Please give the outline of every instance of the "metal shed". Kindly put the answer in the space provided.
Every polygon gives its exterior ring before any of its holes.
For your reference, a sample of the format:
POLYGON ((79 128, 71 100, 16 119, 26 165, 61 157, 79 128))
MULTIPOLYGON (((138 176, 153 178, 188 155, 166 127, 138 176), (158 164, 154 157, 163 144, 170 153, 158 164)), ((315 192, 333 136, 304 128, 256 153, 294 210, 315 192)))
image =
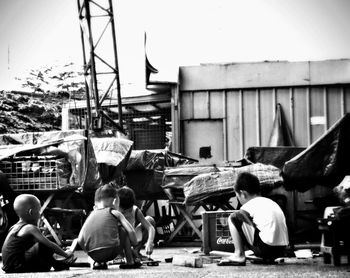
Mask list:
MULTIPOLYGON (((171 113, 170 92, 166 92, 162 93, 122 98, 123 125, 129 139, 134 142, 133 149, 139 150, 148 149, 162 149, 168 146, 171 135, 171 113)), ((87 110, 86 100, 72 100, 63 107, 62 129, 82 128, 86 128, 87 110)), ((114 99, 108 100, 103 106, 113 120, 118 120, 118 102, 114 99)), ((105 129, 113 129, 105 120, 104 125, 105 129)), ((94 102, 89 105, 94 109, 94 102)))
POLYGON ((249 146, 268 146, 268 142, 272 129, 275 113, 276 103, 280 103, 297 147, 306 147, 318 138, 345 113, 350 111, 350 59, 338 60, 313 61, 305 62, 288 62, 284 61, 251 63, 214 64, 180 67, 179 74, 179 89, 172 95, 173 150, 199 160, 203 163, 219 163, 241 159, 249 146))

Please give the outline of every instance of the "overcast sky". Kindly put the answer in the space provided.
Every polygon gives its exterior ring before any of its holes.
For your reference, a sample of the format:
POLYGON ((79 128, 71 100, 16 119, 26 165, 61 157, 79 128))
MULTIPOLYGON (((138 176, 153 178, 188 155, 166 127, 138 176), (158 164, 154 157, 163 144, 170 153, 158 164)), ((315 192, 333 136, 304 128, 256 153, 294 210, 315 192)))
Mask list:
MULTIPOLYGON (((279 60, 300 61, 350 58, 350 1, 346 0, 136 0, 114 0, 114 5, 117 34, 120 73, 122 83, 138 83, 144 72, 143 55, 143 32, 147 31, 147 51, 151 64, 159 70, 158 79, 164 81, 176 81, 178 67, 184 65, 194 65, 202 63, 237 62, 251 62, 269 60, 279 60)), ((63 63, 72 61, 82 65, 82 56, 76 0, 0 0, 0 89, 9 84, 9 79, 28 68, 36 68, 58 62, 63 63)))

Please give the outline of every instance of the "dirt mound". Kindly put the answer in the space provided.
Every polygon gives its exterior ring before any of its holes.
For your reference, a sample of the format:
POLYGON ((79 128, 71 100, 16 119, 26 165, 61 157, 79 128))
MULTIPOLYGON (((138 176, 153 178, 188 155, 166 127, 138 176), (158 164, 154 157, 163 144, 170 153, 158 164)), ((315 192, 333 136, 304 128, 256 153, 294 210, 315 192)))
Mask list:
POLYGON ((0 91, 0 134, 10 133, 29 132, 48 131, 61 129, 61 111, 63 103, 67 101, 67 98, 57 94, 28 94, 20 92, 16 92, 0 91))

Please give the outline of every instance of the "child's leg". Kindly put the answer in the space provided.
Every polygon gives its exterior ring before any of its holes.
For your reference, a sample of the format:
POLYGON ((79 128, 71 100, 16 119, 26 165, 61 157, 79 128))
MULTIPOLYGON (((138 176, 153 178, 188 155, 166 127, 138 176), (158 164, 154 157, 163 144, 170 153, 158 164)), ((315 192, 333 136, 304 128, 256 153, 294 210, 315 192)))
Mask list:
POLYGON ((124 252, 126 259, 126 263, 129 264, 134 264, 134 259, 131 245, 130 240, 127 233, 124 228, 119 229, 120 243, 121 248, 124 252))
POLYGON ((242 259, 244 260, 245 258, 243 241, 241 235, 241 234, 239 231, 239 226, 243 223, 239 223, 239 221, 237 221, 237 216, 236 211, 229 216, 228 223, 230 232, 234 246, 234 254, 235 254, 237 258, 242 259))
POLYGON ((254 241, 255 227, 247 223, 252 223, 244 211, 237 210, 230 215, 228 221, 230 232, 233 242, 235 250, 234 251, 234 255, 229 259, 236 261, 245 261, 245 248, 244 250, 245 245, 251 247, 254 241))
POLYGON ((39 243, 36 243, 29 249, 25 252, 25 262, 24 271, 27 272, 43 272, 50 271, 50 270, 54 263, 53 252, 51 249, 39 243))
MULTIPOLYGON (((135 252, 139 255, 140 255, 140 251, 148 240, 148 231, 140 224, 138 224, 135 229, 136 234, 138 241, 137 247, 136 245, 134 248, 135 252)), ((150 216, 145 216, 145 218, 155 229, 156 224, 154 219, 150 216)))

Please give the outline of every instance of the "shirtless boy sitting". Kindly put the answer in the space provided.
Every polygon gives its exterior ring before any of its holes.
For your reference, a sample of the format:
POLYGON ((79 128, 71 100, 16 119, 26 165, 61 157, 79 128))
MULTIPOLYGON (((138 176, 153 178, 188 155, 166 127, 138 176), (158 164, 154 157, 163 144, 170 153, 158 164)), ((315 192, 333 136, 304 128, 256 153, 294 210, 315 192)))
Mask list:
POLYGON ((9 231, 2 248, 3 264, 3 270, 7 273, 40 272, 49 271, 53 266, 55 270, 68 269, 70 264, 74 262, 76 258, 74 257, 72 252, 64 250, 56 244, 43 236, 37 225, 40 215, 41 204, 38 198, 30 194, 20 194, 14 201, 14 209, 19 218, 19 220, 9 231), (54 259, 53 254, 55 253, 66 258, 59 261, 54 259))

